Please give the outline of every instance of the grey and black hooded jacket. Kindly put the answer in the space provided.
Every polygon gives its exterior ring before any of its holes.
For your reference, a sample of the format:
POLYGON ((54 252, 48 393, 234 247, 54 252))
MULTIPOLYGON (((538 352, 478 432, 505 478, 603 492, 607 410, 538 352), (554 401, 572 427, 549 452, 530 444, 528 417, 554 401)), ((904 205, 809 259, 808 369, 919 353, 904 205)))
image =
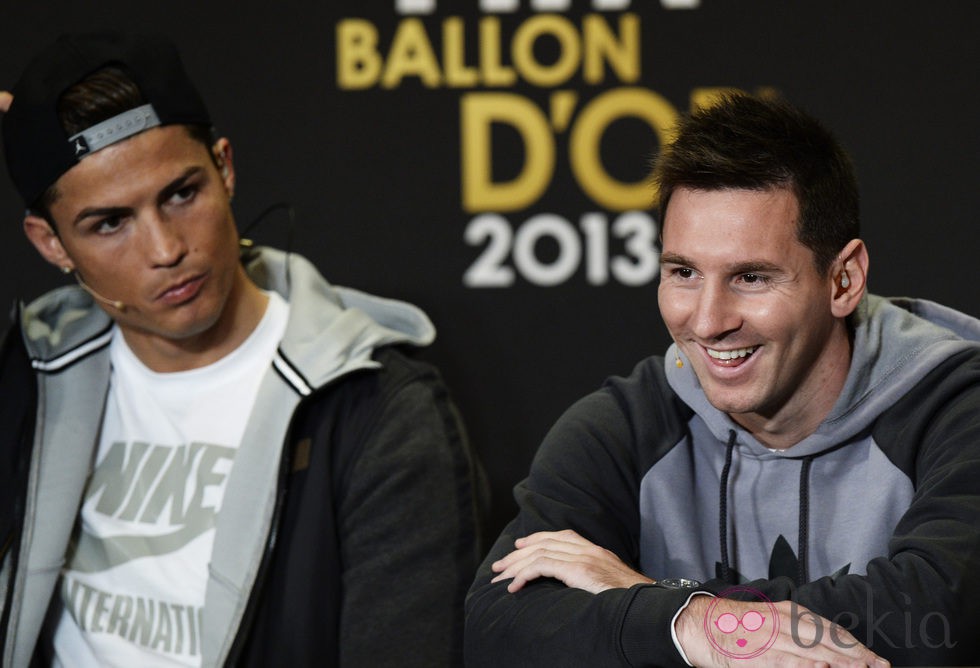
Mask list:
POLYGON ((611 378, 602 389, 573 405, 546 436, 527 479, 514 489, 520 512, 504 531, 480 569, 467 599, 466 659, 473 666, 562 665, 614 666, 685 665, 671 638, 671 621, 692 593, 644 585, 594 595, 550 579, 536 580, 515 595, 506 593, 507 582, 491 583, 490 564, 511 550, 515 538, 539 531, 572 529, 652 578, 685 577, 705 582, 704 590, 718 595, 734 585, 749 587, 774 601, 792 600, 850 629, 855 638, 894 663, 945 665, 980 661, 980 321, 932 302, 866 297, 853 317, 854 349, 850 371, 835 407, 813 434, 787 450, 774 453, 707 401, 690 366, 676 367, 673 353, 643 360, 628 378, 611 378))
MULTIPOLYGON (((202 665, 438 666, 461 662, 462 599, 479 559, 478 502, 482 504, 482 480, 445 387, 435 369, 402 353, 401 348, 428 345, 435 333, 425 314, 412 306, 329 285, 304 258, 266 249, 242 257, 249 275, 263 289, 276 290, 291 304, 287 330, 261 386, 228 482, 216 530, 202 625, 202 665)), ((23 310, 19 327, 9 332, 0 355, 1 423, 5 429, 0 456, 0 601, 2 605, 2 666, 25 666, 45 651, 44 616, 57 608, 55 591, 95 453, 110 375, 108 348, 113 323, 82 290, 71 287, 55 290, 23 310)))

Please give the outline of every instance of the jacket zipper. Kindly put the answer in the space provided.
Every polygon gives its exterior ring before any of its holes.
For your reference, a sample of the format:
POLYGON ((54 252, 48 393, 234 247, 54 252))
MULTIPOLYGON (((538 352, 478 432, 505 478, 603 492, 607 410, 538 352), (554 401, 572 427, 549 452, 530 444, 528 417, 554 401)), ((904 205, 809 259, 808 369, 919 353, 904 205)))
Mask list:
POLYGON ((234 640, 224 663, 225 667, 238 665, 248 634, 257 613, 258 602, 264 587, 270 568, 277 541, 280 522, 288 490, 288 476, 292 467, 293 457, 292 438, 297 414, 320 392, 318 390, 297 403, 284 437, 278 475, 277 493, 268 536, 264 546, 262 558, 241 620, 234 640))

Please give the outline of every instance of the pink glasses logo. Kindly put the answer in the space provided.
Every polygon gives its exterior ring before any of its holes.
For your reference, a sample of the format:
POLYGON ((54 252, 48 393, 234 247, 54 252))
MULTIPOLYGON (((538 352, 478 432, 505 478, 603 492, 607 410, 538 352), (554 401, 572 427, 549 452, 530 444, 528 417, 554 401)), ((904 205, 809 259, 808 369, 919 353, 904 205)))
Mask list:
MULTIPOLYGON (((740 619, 731 613, 722 613, 714 622, 718 629, 727 634, 734 633, 740 625, 748 632, 752 632, 756 631, 762 627, 765 621, 765 617, 760 613, 753 610, 745 613, 740 619)), ((741 647, 748 642, 744 639, 739 639, 736 643, 741 647)))
POLYGON ((751 588, 739 586, 726 590, 713 600, 705 615, 703 627, 709 640, 716 650, 729 657, 739 659, 748 659, 758 657, 770 648, 775 641, 779 630, 779 619, 774 605, 764 594, 751 588), (738 610, 739 615, 731 611, 731 599, 737 600, 742 604, 738 610), (745 603, 749 603, 749 609, 745 610, 745 603))

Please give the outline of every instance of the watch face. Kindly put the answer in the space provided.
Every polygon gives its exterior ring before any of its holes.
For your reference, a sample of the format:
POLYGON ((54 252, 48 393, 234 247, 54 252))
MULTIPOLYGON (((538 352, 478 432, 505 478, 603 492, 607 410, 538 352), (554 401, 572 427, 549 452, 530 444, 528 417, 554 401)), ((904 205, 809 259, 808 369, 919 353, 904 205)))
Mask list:
POLYGON ((657 581, 657 584, 663 587, 673 589, 679 589, 696 588, 701 586, 700 582, 696 580, 685 578, 665 578, 657 581))

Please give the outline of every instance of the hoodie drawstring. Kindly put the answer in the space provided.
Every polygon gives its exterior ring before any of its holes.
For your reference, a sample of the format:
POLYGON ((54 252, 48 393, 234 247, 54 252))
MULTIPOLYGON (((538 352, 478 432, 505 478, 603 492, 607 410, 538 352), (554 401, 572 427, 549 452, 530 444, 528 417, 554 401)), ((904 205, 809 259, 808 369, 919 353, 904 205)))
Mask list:
POLYGON ((735 430, 730 430, 726 451, 725 463, 721 474, 720 493, 720 535, 721 557, 721 576, 724 581, 730 583, 731 574, 728 551, 727 500, 728 482, 734 447, 736 440, 736 434, 735 430))
MULTIPOLYGON (((807 562, 809 513, 809 473, 814 456, 810 455, 802 459, 799 490, 799 519, 797 564, 798 562, 797 584, 802 585, 810 581, 807 562)), ((730 430, 726 450, 725 462, 721 473, 719 509, 720 520, 721 580, 732 584, 732 575, 728 549, 728 516, 727 500, 730 471, 737 434, 734 430, 730 430)))
POLYGON ((809 500, 809 473, 811 464, 813 460, 813 455, 803 458, 800 477, 799 505, 798 553, 797 557, 798 567, 798 585, 803 585, 809 581, 807 560, 808 546, 809 500))

